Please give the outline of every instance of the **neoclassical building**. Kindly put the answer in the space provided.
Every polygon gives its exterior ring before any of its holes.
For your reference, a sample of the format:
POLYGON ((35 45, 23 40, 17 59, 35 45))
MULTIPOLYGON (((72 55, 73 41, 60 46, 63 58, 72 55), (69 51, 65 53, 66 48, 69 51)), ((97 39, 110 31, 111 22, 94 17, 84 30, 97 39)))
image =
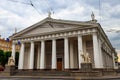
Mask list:
POLYGON ((19 62, 18 69, 54 69, 58 70, 73 69, 79 69, 81 68, 81 64, 83 61, 83 59, 81 55, 84 54, 88 53, 90 57, 93 69, 94 68, 112 68, 115 66, 114 62, 114 58, 116 54, 114 49, 111 44, 108 38, 105 33, 101 27, 101 26, 94 18, 94 14, 92 14, 92 20, 88 21, 80 22, 82 21, 72 21, 68 20, 54 19, 49 16, 43 20, 19 32, 15 34, 10 37, 11 38, 13 42, 12 47, 12 55, 14 59, 15 57, 15 47, 18 41, 22 42, 21 43, 20 53, 19 58, 19 62))

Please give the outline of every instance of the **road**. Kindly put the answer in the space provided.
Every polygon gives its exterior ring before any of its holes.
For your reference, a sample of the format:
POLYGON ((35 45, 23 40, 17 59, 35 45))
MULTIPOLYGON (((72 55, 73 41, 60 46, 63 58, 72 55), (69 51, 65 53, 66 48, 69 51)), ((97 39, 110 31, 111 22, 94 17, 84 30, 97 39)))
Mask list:
MULTIPOLYGON (((56 79, 58 78, 54 79, 56 78, 51 79, 43 78, 25 78, 21 77, 23 78, 0 78, 0 80, 76 80, 74 79, 58 79, 60 78, 56 79)), ((115 79, 89 79, 92 80, 120 80, 120 77, 119 79, 117 78, 115 79)), ((84 80, 90 80, 88 79, 81 79, 84 80)))
POLYGON ((41 78, 0 78, 0 80, 76 80, 74 79, 59 79, 55 78, 57 79, 53 79, 41 78))

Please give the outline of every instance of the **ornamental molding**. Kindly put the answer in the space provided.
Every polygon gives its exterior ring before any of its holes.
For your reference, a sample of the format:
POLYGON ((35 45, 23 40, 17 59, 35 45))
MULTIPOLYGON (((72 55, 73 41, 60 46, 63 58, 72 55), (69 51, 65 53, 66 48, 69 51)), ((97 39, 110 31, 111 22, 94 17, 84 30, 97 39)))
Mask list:
POLYGON ((33 36, 29 37, 21 38, 13 40, 13 42, 17 43, 18 41, 23 42, 37 41, 46 40, 59 39, 66 37, 75 37, 79 35, 83 35, 81 36, 86 35, 92 35, 92 34, 97 32, 97 29, 85 29, 83 30, 76 30, 64 32, 58 33, 49 34, 37 36, 33 36))

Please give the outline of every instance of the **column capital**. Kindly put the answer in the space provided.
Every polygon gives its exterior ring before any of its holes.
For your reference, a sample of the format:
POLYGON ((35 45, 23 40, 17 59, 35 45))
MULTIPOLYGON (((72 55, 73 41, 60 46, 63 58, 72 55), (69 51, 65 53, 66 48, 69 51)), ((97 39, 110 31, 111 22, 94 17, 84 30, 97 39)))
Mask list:
POLYGON ((78 37, 82 37, 84 35, 79 34, 78 37))
POLYGON ((21 42, 21 44, 24 44, 26 42, 21 42))
POLYGON ((97 35, 97 32, 92 32, 92 35, 97 35))
POLYGON ((34 43, 33 39, 31 42, 30 40, 30 43, 34 43))
POLYGON ((32 46, 34 45, 34 41, 32 41, 30 42, 32 46), (32 44, 33 44, 33 45, 32 44))
POLYGON ((42 39, 42 40, 39 41, 44 42, 46 41, 42 39))
POLYGON ((68 37, 64 37, 64 39, 68 39, 68 37))
POLYGON ((56 40, 54 37, 52 40, 56 40))

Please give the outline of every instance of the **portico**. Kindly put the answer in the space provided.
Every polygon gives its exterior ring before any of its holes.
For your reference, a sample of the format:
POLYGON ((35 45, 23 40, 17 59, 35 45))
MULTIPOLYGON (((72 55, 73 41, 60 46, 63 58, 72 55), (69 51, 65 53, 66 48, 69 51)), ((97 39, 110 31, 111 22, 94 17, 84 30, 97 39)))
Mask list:
MULTIPOLYGON (((85 41, 86 37, 91 37, 89 41, 93 42, 95 47, 98 46, 95 42, 96 39, 97 41, 97 37, 95 37, 94 39, 95 34, 97 36, 97 32, 96 34, 90 33, 94 30, 90 30, 92 31, 88 33, 86 32, 86 33, 90 35, 85 35, 79 34, 77 33, 81 31, 74 31, 66 33, 57 34, 47 35, 49 36, 35 37, 34 39, 34 37, 30 39, 26 39, 21 41, 21 46, 19 60, 19 64, 18 69, 57 69, 59 64, 60 66, 61 64, 61 68, 59 68, 63 70, 66 69, 74 69, 81 68, 80 62, 81 64, 82 62, 81 53, 85 53, 87 52, 85 48, 86 48, 85 44, 87 43, 85 42, 83 42, 83 38, 85 41), (51 36, 52 39, 50 39, 50 36, 51 36)), ((97 61, 96 64, 92 63, 96 66, 93 67, 99 67, 99 64, 97 64, 100 60, 98 58, 94 58, 95 61, 97 61), (95 60, 96 59, 98 60, 95 60)), ((91 48, 93 47, 91 43, 91 48)), ((13 47, 13 51, 15 50, 13 47)), ((93 56, 94 54, 90 55, 93 56)), ((94 52, 96 53, 95 50, 94 52)), ((85 30, 87 31, 89 30, 85 30)), ((99 53, 98 54, 99 56, 99 53)))
POLYGON ((60 70, 77 69, 81 69, 81 63, 83 63, 83 59, 81 55, 84 54, 88 53, 91 59, 91 61, 93 68, 103 68, 107 67, 111 68, 113 67, 113 63, 112 50, 111 52, 112 47, 108 39, 103 35, 105 35, 101 28, 97 23, 93 21, 83 22, 60 20, 53 19, 48 17, 42 21, 16 34, 11 37, 13 39, 13 43, 12 54, 13 58, 15 58, 15 43, 16 45, 19 40, 21 42, 21 46, 19 58, 19 62, 18 69, 41 69, 41 70, 45 69, 60 70), (105 63, 103 60, 105 59, 104 54, 107 54, 110 62, 108 67, 105 63), (105 49, 103 46, 103 44, 107 47, 105 49), (104 51, 107 49, 109 52, 104 51), (106 43, 104 44, 104 40, 106 43))

